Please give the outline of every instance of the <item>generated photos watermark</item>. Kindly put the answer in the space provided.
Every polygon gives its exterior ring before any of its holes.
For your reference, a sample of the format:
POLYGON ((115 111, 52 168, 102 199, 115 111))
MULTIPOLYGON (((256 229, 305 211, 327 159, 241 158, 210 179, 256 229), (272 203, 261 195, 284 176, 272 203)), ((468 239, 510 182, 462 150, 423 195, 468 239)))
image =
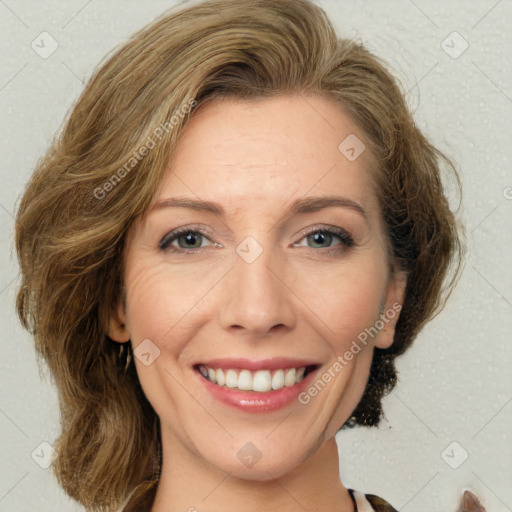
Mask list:
POLYGON ((351 347, 341 355, 338 355, 336 361, 304 391, 299 394, 298 400, 301 404, 306 405, 325 388, 327 384, 333 380, 349 363, 362 349, 361 345, 366 346, 369 338, 373 339, 391 320, 395 318, 402 308, 401 304, 395 302, 390 309, 385 311, 373 325, 364 329, 361 333, 358 334, 357 339, 352 341, 351 347))
POLYGON ((199 103, 194 99, 189 99, 180 107, 176 113, 172 115, 170 119, 156 127, 146 140, 138 149, 133 152, 132 157, 107 180, 100 186, 95 188, 93 194, 96 199, 101 200, 121 182, 121 180, 129 174, 131 170, 135 168, 157 145, 173 128, 177 126, 182 119, 199 103))

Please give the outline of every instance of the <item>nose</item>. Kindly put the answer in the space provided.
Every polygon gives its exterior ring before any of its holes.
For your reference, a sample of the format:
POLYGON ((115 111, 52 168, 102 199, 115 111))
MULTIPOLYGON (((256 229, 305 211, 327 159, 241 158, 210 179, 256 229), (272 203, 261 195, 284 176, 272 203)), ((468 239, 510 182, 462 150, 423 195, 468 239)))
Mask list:
POLYGON ((293 306, 295 297, 291 288, 290 273, 286 271, 278 256, 270 250, 264 250, 255 261, 249 262, 237 254, 235 258, 234 268, 229 272, 224 283, 220 313, 220 323, 223 329, 231 330, 243 330, 254 336, 263 336, 273 331, 294 329, 296 321, 296 314, 293 306))

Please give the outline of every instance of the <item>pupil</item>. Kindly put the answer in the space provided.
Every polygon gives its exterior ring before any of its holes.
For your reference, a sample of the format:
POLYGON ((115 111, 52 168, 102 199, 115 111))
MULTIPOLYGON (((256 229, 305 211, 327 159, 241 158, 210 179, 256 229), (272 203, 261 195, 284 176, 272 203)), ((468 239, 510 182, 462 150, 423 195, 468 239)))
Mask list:
MULTIPOLYGON (((326 243, 326 235, 323 233, 320 232, 313 235, 312 236, 314 243, 317 244, 321 245, 326 243)), ((329 237, 327 235, 327 242, 329 237)))
MULTIPOLYGON (((197 236, 191 233, 187 233, 183 238, 185 239, 185 244, 189 246, 187 247, 190 248, 190 246, 196 247, 198 246, 197 244, 199 237, 195 237, 197 236)), ((200 246, 200 241, 199 244, 200 246)))

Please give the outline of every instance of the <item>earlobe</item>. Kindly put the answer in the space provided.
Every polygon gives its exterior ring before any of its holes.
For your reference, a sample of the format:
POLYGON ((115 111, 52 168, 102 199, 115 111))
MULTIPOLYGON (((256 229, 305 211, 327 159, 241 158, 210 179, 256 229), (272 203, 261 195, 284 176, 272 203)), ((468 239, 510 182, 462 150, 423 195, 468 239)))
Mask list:
POLYGON ((130 339, 130 334, 127 328, 126 323, 126 317, 123 304, 120 303, 115 310, 113 310, 110 316, 108 330, 107 335, 114 341, 121 343, 127 343, 130 339))
POLYGON ((385 296, 381 305, 381 310, 379 313, 379 320, 375 323, 379 330, 375 340, 375 347, 383 349, 389 348, 393 344, 395 333, 395 328, 398 321, 404 300, 407 281, 407 277, 404 272, 398 271, 391 277, 386 290, 385 296))

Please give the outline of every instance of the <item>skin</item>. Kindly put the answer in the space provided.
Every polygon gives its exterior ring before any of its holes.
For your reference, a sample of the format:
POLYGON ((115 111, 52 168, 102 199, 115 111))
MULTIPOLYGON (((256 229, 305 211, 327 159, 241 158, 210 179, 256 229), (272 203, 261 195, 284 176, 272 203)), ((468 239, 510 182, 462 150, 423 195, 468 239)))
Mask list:
POLYGON ((385 348, 392 344, 398 313, 306 406, 296 401, 284 408, 267 413, 246 413, 215 400, 202 384, 191 365, 220 357, 270 358, 279 356, 311 359, 321 364, 318 375, 322 375, 365 329, 377 321, 381 302, 387 311, 403 301, 406 277, 399 273, 391 274, 381 214, 371 183, 372 157, 368 149, 351 162, 337 148, 350 133, 365 141, 365 137, 349 117, 334 101, 315 96, 285 96, 249 102, 231 100, 207 103, 197 111, 187 127, 154 204, 170 198, 184 197, 218 203, 226 210, 224 215, 182 207, 153 208, 132 226, 126 246, 125 306, 119 304, 108 335, 117 342, 131 342, 134 349, 147 338, 161 351, 152 364, 146 366, 135 357, 136 370, 145 393, 162 422, 163 466, 153 512, 193 510, 215 512, 274 510, 353 511, 352 502, 339 477, 338 451, 334 435, 358 404, 367 381, 374 347, 385 348), (295 199, 340 195, 363 207, 365 215, 349 207, 328 207, 315 212, 290 214, 287 209, 295 199), (164 251, 159 245, 166 234, 182 226, 207 229, 207 235, 188 242, 185 233, 164 251), (235 249, 250 234, 264 250, 256 260, 248 264, 235 249), (261 459, 250 468, 241 463, 236 453, 249 441, 261 452, 261 459), (355 243, 348 247, 335 235, 317 238, 309 236, 331 226, 348 232, 355 243))

